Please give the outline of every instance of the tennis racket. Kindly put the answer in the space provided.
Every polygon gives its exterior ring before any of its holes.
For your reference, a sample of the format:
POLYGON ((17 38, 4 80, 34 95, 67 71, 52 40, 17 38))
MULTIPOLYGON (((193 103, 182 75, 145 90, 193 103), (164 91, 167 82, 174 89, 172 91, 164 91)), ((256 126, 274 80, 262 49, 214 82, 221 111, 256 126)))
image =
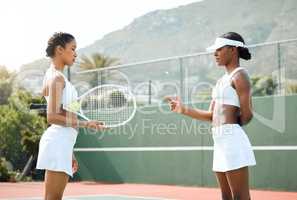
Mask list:
MULTIPOLYGON (((103 123, 106 128, 111 128, 118 127, 124 125, 130 121, 134 116, 136 112, 136 101, 135 97, 132 93, 128 87, 117 85, 109 84, 105 84, 92 88, 82 95, 76 100, 66 105, 63 105, 63 109, 76 114, 82 118, 88 121, 92 120, 98 121, 103 123)), ((31 105, 30 109, 40 109, 44 106, 39 104, 35 105, 31 105)))

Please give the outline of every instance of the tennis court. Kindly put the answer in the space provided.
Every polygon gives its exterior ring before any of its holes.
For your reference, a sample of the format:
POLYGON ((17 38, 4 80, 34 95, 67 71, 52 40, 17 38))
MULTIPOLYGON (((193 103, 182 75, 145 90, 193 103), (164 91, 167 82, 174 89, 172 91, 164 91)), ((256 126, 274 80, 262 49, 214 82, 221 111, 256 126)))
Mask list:
MULTIPOLYGON (((77 139, 74 151, 80 167, 74 178, 83 182, 72 182, 67 185, 64 200, 80 199, 117 200, 142 199, 155 200, 159 199, 200 200, 209 200, 220 199, 221 193, 217 185, 215 177, 211 169, 212 165, 213 143, 210 130, 212 126, 203 122, 199 122, 183 116, 170 113, 168 105, 162 104, 161 98, 167 95, 171 95, 178 91, 186 102, 191 97, 188 105, 206 110, 209 106, 209 100, 194 99, 199 93, 195 94, 196 85, 185 84, 185 80, 190 78, 191 74, 201 75, 192 65, 197 65, 202 56, 210 56, 197 54, 182 58, 183 65, 178 62, 180 58, 173 58, 156 62, 142 63, 142 72, 154 68, 167 73, 167 79, 150 73, 144 81, 150 85, 145 85, 147 97, 142 103, 140 94, 138 97, 138 107, 134 118, 125 125, 100 132, 93 132, 86 129, 81 129, 77 139), (158 84, 164 88, 159 91, 162 95, 154 96, 152 89, 158 84), (180 76, 168 77, 173 74, 180 74, 180 76), (173 90, 169 90, 167 86, 174 86, 173 90), (192 97, 189 91, 194 91, 192 97), (180 84, 175 84, 178 79, 180 84)), ((281 93, 281 89, 279 95, 254 97, 254 119, 248 126, 244 127, 253 145, 257 162, 257 166, 250 169, 251 200, 297 200, 297 174, 296 168, 297 164, 296 158, 297 142, 296 105, 297 95, 281 93)), ((44 192, 43 182, 20 182, 18 183, 0 183, 0 200, 26 200, 41 199, 44 192)), ((121 66, 116 73, 131 74, 138 64, 129 66, 121 66)), ((89 73, 101 74, 97 72, 72 73, 72 81, 77 84, 80 77, 89 73)), ((140 87, 136 77, 130 76, 135 94, 140 87)), ((124 79, 115 79, 120 84, 126 85, 129 83, 121 83, 124 79)), ((220 75, 219 71, 216 76, 220 75)))
MULTIPOLYGON (((147 197, 135 196, 117 195, 89 195, 84 196, 72 196, 66 197, 63 199, 68 200, 145 200, 143 199, 150 200, 164 200, 164 198, 159 198, 151 197, 153 198, 147 197)), ((22 198, 18 200, 42 200, 42 198, 36 198, 32 197, 34 198, 22 198)), ((19 199, 14 199, 17 200, 19 199)))
MULTIPOLYGON (((67 184, 64 200, 166 200, 209 200, 220 199, 220 192, 218 188, 195 187, 175 186, 171 185, 127 184, 116 184, 92 182, 74 182, 67 184)), ((23 182, 19 183, 0 183, 0 200, 42 200, 43 186, 42 182, 23 182)), ((288 192, 261 190, 251 190, 251 199, 256 200, 297 200, 297 192, 288 192)))

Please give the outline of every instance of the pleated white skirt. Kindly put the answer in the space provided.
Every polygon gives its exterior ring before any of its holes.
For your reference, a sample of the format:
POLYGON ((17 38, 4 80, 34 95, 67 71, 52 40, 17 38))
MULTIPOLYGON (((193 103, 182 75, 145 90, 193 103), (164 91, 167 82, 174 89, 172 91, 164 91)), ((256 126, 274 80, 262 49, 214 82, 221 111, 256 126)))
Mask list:
POLYGON ((218 172, 224 172, 241 168, 247 166, 251 166, 256 165, 256 161, 252 147, 248 138, 242 127, 237 124, 225 124, 218 127, 213 127, 212 130, 214 144, 213 161, 213 171, 218 172))
POLYGON ((72 167, 72 157, 74 145, 76 141, 77 135, 78 134, 76 129, 70 127, 66 127, 57 125, 51 125, 43 134, 40 141, 39 145, 39 149, 36 169, 40 169, 49 170, 55 171, 64 172, 70 176, 73 176, 72 167))

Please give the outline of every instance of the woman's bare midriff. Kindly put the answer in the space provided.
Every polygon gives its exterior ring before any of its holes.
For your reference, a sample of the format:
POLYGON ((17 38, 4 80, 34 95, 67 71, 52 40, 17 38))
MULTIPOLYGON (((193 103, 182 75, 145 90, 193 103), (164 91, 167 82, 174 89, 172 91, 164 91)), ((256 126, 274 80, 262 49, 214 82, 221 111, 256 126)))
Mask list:
POLYGON ((240 110, 238 107, 230 105, 218 104, 216 103, 214 107, 213 114, 212 123, 213 127, 216 127, 225 124, 238 124, 239 115, 240 110))

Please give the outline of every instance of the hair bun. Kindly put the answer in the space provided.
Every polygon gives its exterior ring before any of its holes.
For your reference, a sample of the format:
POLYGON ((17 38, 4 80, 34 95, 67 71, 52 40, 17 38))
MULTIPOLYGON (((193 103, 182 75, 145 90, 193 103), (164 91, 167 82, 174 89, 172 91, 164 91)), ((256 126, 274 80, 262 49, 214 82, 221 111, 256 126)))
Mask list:
MULTIPOLYGON (((220 37, 224 38, 237 41, 242 42, 244 45, 245 43, 243 37, 239 34, 235 32, 228 32, 224 34, 220 37)), ((251 59, 251 55, 248 48, 242 47, 238 47, 238 51, 239 57, 246 60, 250 60, 251 59)))
POLYGON ((238 48, 239 52, 239 57, 245 60, 250 60, 251 59, 251 55, 248 49, 249 48, 240 47, 238 48))
POLYGON ((47 47, 46 50, 46 56, 51 58, 54 57, 55 53, 55 50, 57 46, 65 47, 65 45, 75 39, 71 34, 62 32, 57 32, 52 35, 48 41, 47 47))

